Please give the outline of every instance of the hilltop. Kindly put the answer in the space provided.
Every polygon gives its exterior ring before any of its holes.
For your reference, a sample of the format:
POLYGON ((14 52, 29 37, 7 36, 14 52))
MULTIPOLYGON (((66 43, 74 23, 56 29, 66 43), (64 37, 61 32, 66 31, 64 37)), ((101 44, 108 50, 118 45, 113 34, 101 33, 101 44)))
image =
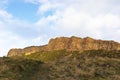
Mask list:
POLYGON ((50 40, 48 44, 43 46, 32 46, 21 49, 17 49, 15 48, 10 50, 8 54, 8 57, 4 57, 0 58, 0 80, 120 80, 120 43, 114 41, 98 40, 89 37, 83 38, 81 38, 73 36, 71 37, 58 37, 50 40))
POLYGON ((69 51, 84 50, 101 50, 99 49, 108 50, 120 50, 120 43, 113 41, 101 40, 97 40, 89 37, 81 38, 73 36, 72 37, 68 38, 70 37, 58 37, 54 39, 50 39, 49 43, 47 45, 41 46, 33 46, 27 47, 23 49, 18 49, 14 48, 16 49, 11 49, 8 53, 8 57, 15 56, 22 56, 24 54, 28 55, 36 52, 45 51, 61 50, 65 49, 65 50, 69 51))

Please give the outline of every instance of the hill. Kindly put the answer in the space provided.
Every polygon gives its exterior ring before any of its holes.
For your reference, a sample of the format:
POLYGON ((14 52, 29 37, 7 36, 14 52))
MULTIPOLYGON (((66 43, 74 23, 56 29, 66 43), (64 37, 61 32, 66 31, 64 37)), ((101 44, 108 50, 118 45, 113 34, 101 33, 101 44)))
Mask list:
POLYGON ((116 50, 112 51, 99 50, 95 50, 79 51, 72 51, 61 50, 57 51, 45 51, 39 52, 29 55, 25 55, 21 58, 22 57, 11 57, 13 58, 6 57, 0 58, 0 80, 120 80, 120 51, 116 50))
POLYGON ((67 37, 60 37, 53 39, 51 39, 47 45, 41 46, 35 46, 27 47, 23 49, 11 49, 8 54, 8 57, 4 57, 0 58, 0 80, 120 80, 120 43, 114 41, 96 40, 92 38, 88 37, 84 38, 81 38, 75 37, 74 36, 69 38, 67 37))
POLYGON ((72 37, 68 38, 70 37, 58 37, 54 39, 50 39, 49 43, 47 45, 41 46, 33 46, 27 47, 23 49, 15 49, 17 48, 11 49, 8 53, 8 57, 15 56, 21 56, 25 54, 28 55, 36 52, 45 51, 59 50, 63 50, 64 49, 69 51, 84 50, 97 50, 101 49, 106 50, 120 50, 120 43, 114 41, 98 40, 88 37, 82 38, 77 37, 73 36, 72 37))

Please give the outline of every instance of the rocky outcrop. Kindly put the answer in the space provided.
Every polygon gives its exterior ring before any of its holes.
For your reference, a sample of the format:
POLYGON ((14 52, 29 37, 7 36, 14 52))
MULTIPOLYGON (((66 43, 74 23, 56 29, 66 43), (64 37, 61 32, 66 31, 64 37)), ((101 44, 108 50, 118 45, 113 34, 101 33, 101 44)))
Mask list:
POLYGON ((14 48, 9 51, 7 56, 9 57, 16 56, 20 56, 27 55, 37 52, 44 50, 46 46, 29 46, 31 47, 27 47, 23 49, 18 49, 14 48))
POLYGON ((22 56, 24 52, 23 53, 23 49, 18 49, 15 48, 11 49, 8 53, 8 57, 14 56, 18 55, 16 56, 22 56))
POLYGON ((41 46, 35 46, 27 47, 23 49, 11 49, 8 53, 8 57, 14 56, 18 55, 16 56, 20 56, 24 54, 25 55, 27 55, 37 52, 44 50, 43 51, 60 50, 64 49, 72 51, 79 50, 96 50, 100 49, 107 50, 120 50, 120 43, 112 41, 98 40, 93 39, 93 38, 88 37, 82 38, 80 38, 73 36, 69 38, 67 37, 58 37, 54 39, 51 39, 48 44, 49 45, 41 46))
POLYGON ((62 49, 73 50, 89 50, 93 49, 96 50, 100 49, 109 50, 118 50, 120 48, 120 44, 116 42, 112 41, 97 40, 93 39, 89 37, 86 37, 82 39, 83 38, 80 38, 72 36, 71 38, 62 37, 53 39, 52 38, 48 44, 47 48, 49 49, 47 50, 58 50, 62 49))

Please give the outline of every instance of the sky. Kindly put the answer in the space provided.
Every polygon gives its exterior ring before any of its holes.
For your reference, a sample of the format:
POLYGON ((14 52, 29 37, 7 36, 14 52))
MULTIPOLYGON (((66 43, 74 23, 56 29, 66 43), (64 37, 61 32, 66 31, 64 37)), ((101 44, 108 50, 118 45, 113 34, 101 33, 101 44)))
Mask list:
POLYGON ((68 37, 73 36, 84 37, 88 36, 97 39, 109 40, 113 40, 119 42, 120 42, 120 0, 0 0, 0 56, 6 56, 8 51, 12 48, 23 48, 27 46, 37 46, 47 44, 50 38, 54 38, 60 36, 64 36, 68 37))

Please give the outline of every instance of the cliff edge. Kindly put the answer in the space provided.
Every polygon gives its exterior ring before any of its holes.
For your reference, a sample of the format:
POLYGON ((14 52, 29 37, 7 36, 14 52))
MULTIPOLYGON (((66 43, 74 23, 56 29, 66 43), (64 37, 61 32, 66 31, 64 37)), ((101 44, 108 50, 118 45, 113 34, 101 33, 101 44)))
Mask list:
POLYGON ((120 43, 113 41, 101 40, 97 40, 89 37, 81 38, 73 36, 72 37, 68 38, 70 37, 58 37, 54 39, 50 39, 49 43, 47 45, 41 46, 35 46, 27 47, 23 49, 15 49, 17 48, 12 49, 9 51, 7 56, 9 57, 16 56, 22 56, 23 54, 27 55, 37 52, 41 51, 45 51, 60 50, 65 49, 70 51, 83 50, 97 50, 101 49, 106 50, 120 50, 120 43))

